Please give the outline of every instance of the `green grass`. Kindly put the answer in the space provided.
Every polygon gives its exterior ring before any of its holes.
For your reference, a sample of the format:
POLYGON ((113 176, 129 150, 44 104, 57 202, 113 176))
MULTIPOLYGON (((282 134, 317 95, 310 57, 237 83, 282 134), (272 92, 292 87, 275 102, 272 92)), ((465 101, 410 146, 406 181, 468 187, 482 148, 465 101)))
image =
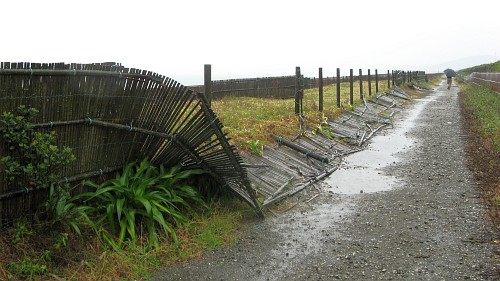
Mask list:
POLYGON ((179 241, 176 246, 169 237, 164 236, 160 238, 160 246, 152 250, 148 250, 146 241, 140 241, 136 243, 124 242, 122 252, 117 252, 107 247, 89 230, 83 229, 85 240, 80 240, 76 234, 70 232, 70 236, 64 246, 59 245, 59 249, 55 249, 59 235, 49 235, 50 232, 64 232, 64 229, 53 230, 39 229, 35 226, 23 224, 9 230, 3 230, 0 234, 0 280, 22 280, 26 279, 41 280, 54 279, 51 275, 66 280, 149 280, 152 272, 178 261, 186 261, 218 246, 225 245, 233 245, 239 237, 238 231, 247 220, 257 220, 254 210, 239 200, 233 198, 211 203, 208 211, 184 226, 176 229, 179 241))
MULTIPOLYGON (((224 129, 232 139, 232 142, 239 150, 248 151, 252 150, 252 145, 258 141, 261 145, 265 145, 273 141, 270 134, 282 135, 285 136, 299 134, 299 122, 294 113, 294 99, 267 99, 247 97, 236 97, 228 96, 221 99, 212 101, 212 107, 224 125, 224 129)), ((339 115, 342 111, 348 109, 349 97, 349 83, 341 83, 341 98, 342 108, 337 108, 336 103, 336 85, 332 84, 324 87, 324 108, 323 112, 319 112, 319 97, 318 88, 304 90, 303 110, 306 123, 311 126, 318 125, 323 116, 328 118, 332 118, 339 115)), ((355 104, 362 102, 359 97, 359 81, 354 81, 353 95, 355 104)), ((379 93, 387 90, 387 81, 379 81, 379 93)), ((368 83, 364 81, 363 86, 364 95, 368 96, 368 83)), ((372 95, 374 95, 375 89, 375 82, 372 81, 372 95)))
POLYGON ((484 64, 468 68, 460 70, 457 72, 463 75, 468 75, 472 73, 473 72, 500 72, 500 61, 499 61, 492 63, 488 64, 484 64))
POLYGON ((491 138, 497 151, 500 151, 500 99, 499 95, 489 89, 471 84, 461 84, 461 93, 465 106, 469 108, 472 112, 472 114, 478 118, 480 126, 480 130, 485 138, 491 138))

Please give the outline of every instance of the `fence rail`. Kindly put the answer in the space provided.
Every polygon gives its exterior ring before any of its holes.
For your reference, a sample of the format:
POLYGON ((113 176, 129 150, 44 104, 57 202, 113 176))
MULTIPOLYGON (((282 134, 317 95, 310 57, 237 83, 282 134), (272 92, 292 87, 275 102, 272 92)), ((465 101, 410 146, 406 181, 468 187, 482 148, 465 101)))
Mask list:
MULTIPOLYGON (((171 166, 180 163, 186 168, 203 168, 211 174, 221 187, 228 188, 260 212, 241 159, 222 132, 222 124, 210 108, 204 95, 192 91, 172 79, 148 71, 126 68, 116 63, 96 64, 63 64, 13 63, 3 62, 0 68, 0 112, 15 112, 18 106, 25 105, 37 108, 41 112, 35 121, 36 129, 43 132, 56 131, 58 138, 58 145, 71 147, 78 160, 62 169, 61 173, 66 180, 81 180, 84 175, 90 177, 115 171, 129 162, 148 156, 153 163, 171 166)), ((0 172, 0 223, 11 220, 31 210, 46 198, 47 192, 34 190, 23 184, 29 182, 25 176, 18 179, 19 186, 8 185, 3 168, 0 172)), ((0 156, 7 156, 8 149, 0 138, 0 156)))
MULTIPOLYGON (((211 95, 212 99, 219 99, 226 96, 241 97, 272 98, 281 98, 279 99, 293 98, 295 93, 295 76, 282 76, 278 77, 267 77, 238 79, 216 80, 211 81, 211 95)), ((196 86, 191 88, 200 92, 206 92, 203 86, 196 86)))

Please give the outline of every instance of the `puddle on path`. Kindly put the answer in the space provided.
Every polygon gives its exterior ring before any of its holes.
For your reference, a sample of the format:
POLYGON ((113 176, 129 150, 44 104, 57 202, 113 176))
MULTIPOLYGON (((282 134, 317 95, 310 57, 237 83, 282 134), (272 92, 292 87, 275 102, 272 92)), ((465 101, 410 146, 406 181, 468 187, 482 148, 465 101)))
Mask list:
MULTIPOLYGON (((257 280, 278 280, 280 275, 293 273, 295 266, 303 263, 311 254, 315 255, 321 252, 325 243, 336 243, 340 238, 340 234, 336 229, 344 223, 350 222, 350 217, 355 208, 355 204, 352 198, 342 198, 344 199, 333 202, 329 200, 329 202, 315 205, 313 209, 306 211, 287 213, 270 223, 272 231, 277 233, 283 237, 282 242, 276 245, 267 256, 266 267, 262 269, 262 277, 257 280)), ((344 237, 343 240, 348 239, 344 237)))
POLYGON ((430 102, 436 101, 437 96, 433 95, 423 99, 416 99, 413 108, 409 110, 408 114, 404 119, 396 121, 395 128, 391 129, 385 131, 385 135, 378 135, 372 138, 370 143, 365 150, 345 157, 339 169, 330 175, 325 181, 330 187, 325 188, 329 191, 340 194, 351 194, 368 193, 391 190, 397 182, 396 177, 385 175, 381 169, 399 161, 397 154, 408 150, 415 147, 415 141, 407 137, 407 133, 414 127, 416 121, 424 107, 430 102))

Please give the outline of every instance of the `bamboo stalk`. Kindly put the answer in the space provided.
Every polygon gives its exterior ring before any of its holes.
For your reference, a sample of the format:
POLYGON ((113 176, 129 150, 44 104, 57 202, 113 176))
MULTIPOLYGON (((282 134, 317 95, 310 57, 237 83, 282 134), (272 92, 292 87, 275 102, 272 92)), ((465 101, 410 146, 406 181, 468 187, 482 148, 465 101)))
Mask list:
POLYGON ((282 144, 308 156, 309 156, 326 164, 329 162, 329 158, 319 155, 312 151, 306 149, 302 147, 284 139, 280 136, 272 135, 273 138, 281 144, 282 144))
POLYGON ((306 188, 310 185, 320 180, 321 180, 332 173, 339 168, 337 167, 333 167, 324 173, 319 175, 315 178, 311 179, 304 183, 300 185, 299 185, 292 190, 286 193, 280 195, 270 200, 263 203, 263 206, 266 206, 270 204, 275 202, 280 201, 301 191, 306 188))

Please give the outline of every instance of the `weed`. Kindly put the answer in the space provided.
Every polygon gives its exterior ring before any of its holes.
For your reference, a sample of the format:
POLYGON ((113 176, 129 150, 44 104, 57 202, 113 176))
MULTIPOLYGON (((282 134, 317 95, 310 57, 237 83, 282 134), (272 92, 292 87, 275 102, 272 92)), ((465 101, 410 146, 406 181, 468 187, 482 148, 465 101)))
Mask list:
POLYGON ((58 234, 54 243, 53 246, 56 249, 60 249, 66 247, 66 246, 68 242, 68 233, 58 233, 58 234))
POLYGON ((261 156, 263 155, 263 147, 260 142, 259 140, 252 140, 246 142, 251 153, 261 156))
POLYGON ((33 234, 33 232, 29 229, 28 228, 25 223, 20 222, 19 221, 17 225, 14 229, 14 233, 15 231, 14 237, 11 242, 14 244, 16 244, 22 240, 25 236, 33 234))
POLYGON ((37 276, 45 274, 47 271, 47 267, 45 264, 41 264, 33 261, 28 257, 26 257, 20 262, 14 262, 10 263, 7 267, 10 273, 27 280, 33 280, 37 276))

